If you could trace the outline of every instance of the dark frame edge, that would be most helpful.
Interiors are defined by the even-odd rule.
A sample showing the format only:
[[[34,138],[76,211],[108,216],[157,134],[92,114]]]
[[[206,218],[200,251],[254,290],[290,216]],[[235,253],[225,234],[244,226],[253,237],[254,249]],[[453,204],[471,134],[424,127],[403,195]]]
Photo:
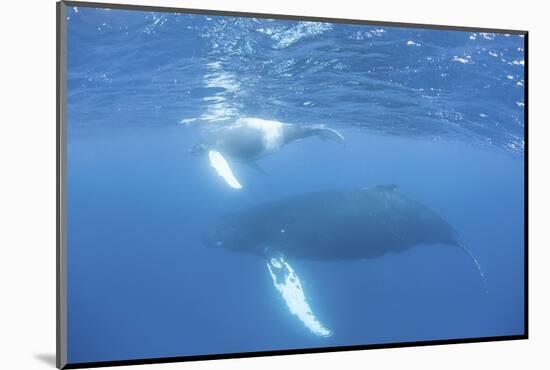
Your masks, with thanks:
[[[362,345],[298,349],[250,352],[187,356],[158,358],[126,360],[105,361],[80,363],[69,363],[62,369],[73,369],[120,366],[154,364],[211,360],[233,359],[257,357],[266,357],[287,355],[344,352],[363,350],[416,347],[425,346],[459,344],[472,344],[477,343],[528,339],[526,335],[519,335],[473,338],[442,340],[433,340],[414,342],[390,343]]]
[[[66,171],[66,138],[65,134],[66,120],[66,53],[67,49],[66,4],[61,1],[56,3],[56,367],[60,369],[65,368],[67,364],[67,279],[66,252],[66,218],[65,205],[66,183],[65,179]]]
[[[523,49],[525,65],[523,71],[525,84],[523,92],[524,96],[523,99],[524,103],[523,132],[524,140],[525,144],[523,162],[524,160],[523,189],[523,213],[524,223],[523,227],[524,237],[523,241],[524,245],[523,265],[524,281],[524,301],[523,305],[525,312],[523,326],[526,340],[529,338],[529,32],[525,32],[523,43]]]
[[[254,12],[199,9],[171,7],[139,5],[109,3],[65,0],[61,1],[67,6],[116,9],[123,10],[149,11],[154,12],[184,13],[191,14],[217,16],[229,16],[276,19],[286,20],[337,23],[392,27],[411,28],[432,29],[452,31],[497,33],[506,34],[525,35],[529,31],[523,30],[488,28],[469,26],[457,26],[414,23],[391,21],[380,21],[325,17],[317,16],[306,16],[282,14],[254,13]]]

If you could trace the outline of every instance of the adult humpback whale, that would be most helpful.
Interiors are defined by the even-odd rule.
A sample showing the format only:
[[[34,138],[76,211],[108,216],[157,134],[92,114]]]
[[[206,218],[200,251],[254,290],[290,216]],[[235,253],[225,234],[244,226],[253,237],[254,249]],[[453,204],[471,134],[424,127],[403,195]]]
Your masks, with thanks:
[[[203,241],[207,246],[227,248],[239,252],[254,254],[265,258],[275,286],[282,295],[291,311],[314,333],[326,337],[332,333],[316,319],[306,300],[298,276],[286,260],[299,259],[326,261],[375,258],[385,254],[403,252],[417,245],[441,244],[457,246],[465,252],[475,264],[484,284],[484,276],[478,261],[459,240],[457,232],[440,216],[424,205],[405,196],[393,184],[346,191],[327,191],[303,194],[242,210],[225,216],[203,234]]]
[[[337,131],[320,124],[314,125],[298,125],[254,118],[240,118],[231,125],[211,127],[204,131],[203,140],[190,149],[190,153],[194,155],[208,154],[212,166],[228,185],[236,189],[243,188],[230,167],[228,161],[236,161],[245,163],[259,170],[256,161],[279,150],[283,146],[300,139],[316,136],[324,140],[330,140],[343,143],[345,138]]]

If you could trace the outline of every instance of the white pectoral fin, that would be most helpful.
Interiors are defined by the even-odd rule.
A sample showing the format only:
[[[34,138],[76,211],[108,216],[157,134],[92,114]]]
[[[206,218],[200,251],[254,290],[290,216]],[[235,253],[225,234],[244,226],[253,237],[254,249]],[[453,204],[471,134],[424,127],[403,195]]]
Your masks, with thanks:
[[[307,301],[299,278],[290,265],[285,261],[283,257],[273,257],[268,261],[267,266],[272,278],[274,286],[283,298],[291,313],[299,318],[302,323],[314,334],[323,337],[328,337],[332,335],[332,332],[320,323],[313,313]]]
[[[208,154],[209,156],[211,166],[215,169],[218,175],[222,177],[229,186],[235,189],[240,189],[243,187],[236,178],[233,173],[229,165],[223,156],[218,151],[210,150]]]

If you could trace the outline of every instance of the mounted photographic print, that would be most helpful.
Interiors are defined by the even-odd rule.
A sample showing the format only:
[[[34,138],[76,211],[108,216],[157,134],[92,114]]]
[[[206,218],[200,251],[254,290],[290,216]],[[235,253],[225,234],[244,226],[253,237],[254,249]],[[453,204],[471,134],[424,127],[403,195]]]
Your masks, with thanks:
[[[67,368],[273,355],[527,338],[527,135],[527,32],[425,25],[76,2],[58,4],[58,269],[57,366]]]

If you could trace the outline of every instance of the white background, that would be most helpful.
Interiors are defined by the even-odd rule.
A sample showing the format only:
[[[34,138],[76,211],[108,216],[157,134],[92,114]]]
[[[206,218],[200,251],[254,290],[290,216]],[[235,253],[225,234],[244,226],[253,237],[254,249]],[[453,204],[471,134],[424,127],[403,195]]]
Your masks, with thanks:
[[[55,340],[55,0],[3,1],[0,28],[1,46],[0,169],[0,367],[6,369],[28,369],[53,368]],[[529,29],[530,140],[529,144],[530,170],[530,339],[521,341],[362,351],[356,352],[275,357],[157,365],[148,367],[159,369],[243,369],[300,367],[361,369],[366,368],[453,369],[484,368],[515,369],[523,367],[535,368],[548,361],[550,338],[548,331],[550,311],[547,285],[550,260],[547,216],[549,184],[547,171],[549,155],[547,111],[550,107],[548,75],[550,42],[548,13],[543,1],[442,1],[414,0],[372,1],[342,0],[325,2],[310,0],[274,0],[261,2],[249,0],[203,0],[199,1],[155,0],[126,0],[135,4],[271,13],[452,25],[520,29]]]

